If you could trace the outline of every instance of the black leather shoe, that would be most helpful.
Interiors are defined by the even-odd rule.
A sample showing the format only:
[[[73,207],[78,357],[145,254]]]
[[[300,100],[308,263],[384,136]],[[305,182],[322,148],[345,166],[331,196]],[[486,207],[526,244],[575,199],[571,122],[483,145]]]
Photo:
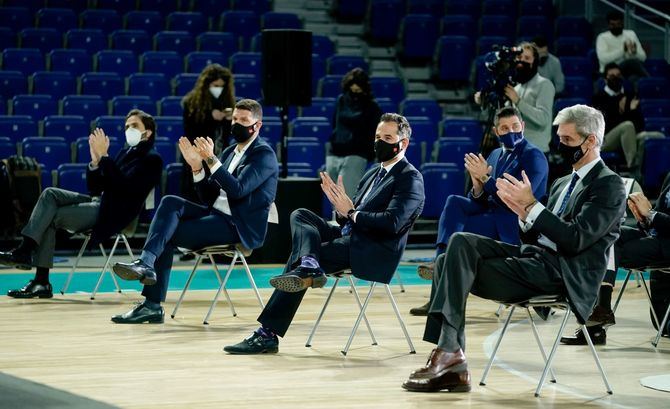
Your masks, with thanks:
[[[14,250],[7,252],[0,252],[0,264],[14,267],[21,270],[28,270],[32,269],[32,259],[30,254],[22,253]]]
[[[323,270],[319,268],[308,268],[299,266],[288,273],[273,277],[270,280],[270,284],[278,290],[288,292],[299,292],[308,288],[322,288],[328,280]]]
[[[602,326],[598,325],[597,326],[587,327],[589,334],[594,345],[606,345],[606,331]],[[560,343],[567,345],[588,345],[586,338],[583,333],[580,326],[575,332],[573,336],[567,337],[561,337]]]
[[[224,351],[230,354],[244,354],[246,355],[257,354],[278,353],[278,339],[276,336],[266,337],[255,331],[250,337],[245,339],[241,342],[233,345],[225,346]]]
[[[157,276],[154,268],[146,264],[142,260],[138,259],[130,263],[114,263],[113,270],[116,275],[125,280],[138,280],[145,285],[154,285],[157,281]]]
[[[593,310],[591,316],[587,320],[587,326],[601,325],[606,328],[616,324],[615,317],[613,311],[609,308],[598,305],[596,305]]]
[[[417,316],[427,316],[429,307],[430,307],[430,301],[425,304],[419,307],[415,307],[410,309],[410,315]]]
[[[9,290],[7,294],[9,297],[26,299],[24,298],[52,298],[53,296],[52,286],[50,283],[44,284],[39,284],[34,280],[30,280],[27,285],[20,289]]]
[[[138,302],[134,308],[124,314],[112,316],[111,320],[115,323],[126,324],[138,324],[146,322],[149,323],[164,323],[164,311],[162,306],[155,308],[148,307],[144,302]]]

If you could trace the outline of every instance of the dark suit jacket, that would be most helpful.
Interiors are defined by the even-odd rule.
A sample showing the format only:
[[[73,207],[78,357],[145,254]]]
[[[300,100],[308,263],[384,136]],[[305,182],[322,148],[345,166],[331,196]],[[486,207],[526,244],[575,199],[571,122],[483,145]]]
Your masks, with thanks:
[[[232,145],[225,149],[220,156],[222,166],[208,178],[195,184],[202,201],[211,207],[219,195],[220,189],[224,190],[227,195],[234,223],[243,245],[251,250],[262,246],[267,230],[268,213],[276,195],[278,178],[278,163],[274,151],[263,141],[257,137],[251,144],[232,174],[227,171],[228,166],[233,157],[236,145]]]
[[[404,158],[397,163],[368,196],[361,206],[361,199],[373,181],[376,174],[379,170],[379,166],[374,166],[362,178],[353,201],[359,212],[352,228],[349,251],[352,274],[366,280],[384,283],[389,283],[394,274],[404,250],[409,232],[415,220],[421,213],[425,201],[423,179],[419,171]]]
[[[114,159],[107,157],[101,158],[97,170],[87,170],[87,185],[91,196],[101,196],[99,215],[92,232],[91,240],[95,244],[121,231],[137,217],[143,208],[146,199],[151,190],[160,184],[162,173],[162,159],[153,148],[153,139],[142,142],[133,148],[127,147],[121,150]]]
[[[494,215],[494,221],[501,241],[509,243],[519,243],[519,237],[518,216],[510,211],[497,195],[496,178],[501,177],[505,173],[509,173],[518,179],[522,178],[521,173],[524,169],[533,187],[533,195],[543,203],[546,198],[548,171],[548,164],[544,153],[531,143],[524,139],[512,151],[509,162],[506,157],[502,163],[500,160],[504,152],[503,148],[498,148],[491,152],[486,162],[493,167],[491,177],[484,186],[484,192],[476,199],[470,192],[469,197],[473,200],[488,207],[488,211]]]
[[[547,208],[540,213],[533,226],[532,232],[543,234],[557,245],[557,264],[577,319],[582,323],[589,316],[597,297],[599,288],[606,271],[609,247],[618,239],[621,220],[625,210],[626,193],[622,179],[599,161],[584,178],[571,195],[564,213],[559,217],[551,212],[563,189],[570,182],[571,174],[556,180],[551,188]]]

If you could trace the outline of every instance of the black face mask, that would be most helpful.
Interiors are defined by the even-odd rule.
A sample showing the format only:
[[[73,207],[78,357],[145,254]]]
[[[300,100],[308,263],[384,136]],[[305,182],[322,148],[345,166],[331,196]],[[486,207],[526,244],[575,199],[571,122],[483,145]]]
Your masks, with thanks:
[[[558,147],[558,152],[565,162],[570,163],[568,164],[573,165],[579,161],[586,153],[582,151],[581,147],[587,139],[584,139],[579,145],[575,146],[569,146],[559,142]]]
[[[401,149],[400,140],[398,143],[392,144],[386,142],[381,139],[377,139],[374,144],[375,156],[379,162],[385,162],[390,160],[397,156]]]
[[[525,83],[529,81],[534,77],[537,72],[537,68],[531,64],[525,61],[518,61],[516,67],[516,72],[515,79],[520,83]]]
[[[231,128],[231,134],[237,143],[243,143],[247,141],[252,137],[255,132],[254,127],[257,124],[255,123],[249,126],[245,126],[238,123],[234,123]]]
[[[615,28],[611,28],[609,31],[615,36],[618,36],[622,34],[623,30],[623,27],[619,27]]]
[[[620,77],[613,77],[606,80],[606,83],[609,88],[614,91],[619,91],[621,88],[623,83],[623,79]]]
[[[348,91],[349,98],[354,102],[360,102],[363,98],[363,93],[357,92]]]

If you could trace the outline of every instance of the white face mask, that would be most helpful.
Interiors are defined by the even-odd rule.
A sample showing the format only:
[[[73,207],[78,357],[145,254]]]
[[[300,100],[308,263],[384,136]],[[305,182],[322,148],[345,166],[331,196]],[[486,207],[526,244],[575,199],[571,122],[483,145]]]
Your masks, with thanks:
[[[126,141],[129,146],[133,147],[137,145],[138,145],[141,140],[143,134],[144,133],[139,130],[135,128],[128,128],[125,132]]]
[[[209,90],[210,92],[215,99],[218,99],[220,95],[221,95],[223,91],[223,87],[215,87],[213,86],[209,88]]]

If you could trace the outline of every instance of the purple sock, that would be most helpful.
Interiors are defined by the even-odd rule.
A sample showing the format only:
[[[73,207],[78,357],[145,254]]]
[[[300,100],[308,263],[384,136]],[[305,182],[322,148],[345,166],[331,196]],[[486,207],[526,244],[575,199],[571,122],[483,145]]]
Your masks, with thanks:
[[[264,338],[272,338],[276,337],[276,334],[269,329],[262,326],[255,331]]]
[[[301,262],[300,266],[303,267],[315,269],[318,269],[320,266],[318,262],[314,257],[310,256],[304,256],[301,258]]]

